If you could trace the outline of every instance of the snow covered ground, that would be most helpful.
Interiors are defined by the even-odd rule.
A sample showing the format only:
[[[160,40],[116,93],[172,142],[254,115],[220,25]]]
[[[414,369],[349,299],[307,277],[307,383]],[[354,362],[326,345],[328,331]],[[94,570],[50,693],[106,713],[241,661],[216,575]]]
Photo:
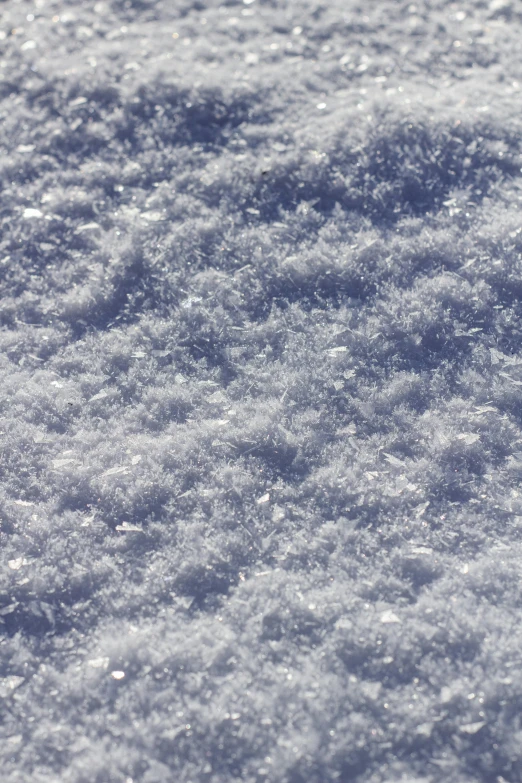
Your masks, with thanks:
[[[522,226],[521,5],[515,0],[367,0],[101,0],[4,0],[0,7],[0,446],[0,763],[2,783],[490,783],[522,782]]]

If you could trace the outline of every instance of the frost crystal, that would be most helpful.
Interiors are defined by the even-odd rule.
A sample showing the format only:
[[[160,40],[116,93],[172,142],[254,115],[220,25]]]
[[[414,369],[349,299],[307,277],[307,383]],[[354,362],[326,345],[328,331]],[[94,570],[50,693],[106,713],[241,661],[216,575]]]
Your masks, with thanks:
[[[391,610],[386,610],[381,614],[380,619],[381,623],[386,624],[397,624],[401,623],[400,618]]]

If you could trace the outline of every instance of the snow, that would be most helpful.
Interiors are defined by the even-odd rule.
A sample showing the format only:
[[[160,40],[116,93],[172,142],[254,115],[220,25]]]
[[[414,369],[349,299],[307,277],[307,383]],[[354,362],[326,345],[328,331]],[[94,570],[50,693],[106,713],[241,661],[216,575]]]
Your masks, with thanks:
[[[3,706],[0,765],[5,783],[359,783],[520,781],[522,493],[521,341],[522,243],[521,14],[515,2],[421,0],[417,2],[276,0],[101,0],[3,0],[0,21],[0,442],[0,700]]]

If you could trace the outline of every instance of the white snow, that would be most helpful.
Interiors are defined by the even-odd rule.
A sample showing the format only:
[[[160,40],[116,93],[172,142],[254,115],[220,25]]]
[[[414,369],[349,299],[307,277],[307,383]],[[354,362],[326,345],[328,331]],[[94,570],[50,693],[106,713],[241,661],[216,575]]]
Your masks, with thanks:
[[[103,0],[97,3],[4,0],[0,17],[0,386],[0,543],[1,783],[232,783],[477,783],[521,780],[520,726],[522,465],[522,118],[521,11],[515,2],[248,0]]]

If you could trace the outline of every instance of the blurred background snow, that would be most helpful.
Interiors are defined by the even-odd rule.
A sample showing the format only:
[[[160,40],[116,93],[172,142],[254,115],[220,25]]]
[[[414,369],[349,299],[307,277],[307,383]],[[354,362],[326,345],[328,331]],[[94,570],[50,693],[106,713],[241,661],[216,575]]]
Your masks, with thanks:
[[[521,7],[510,0],[387,2],[112,0],[105,2],[4,0],[0,7],[0,478],[0,753],[5,783],[430,783],[515,783],[522,780],[521,673],[522,478],[522,232]]]

